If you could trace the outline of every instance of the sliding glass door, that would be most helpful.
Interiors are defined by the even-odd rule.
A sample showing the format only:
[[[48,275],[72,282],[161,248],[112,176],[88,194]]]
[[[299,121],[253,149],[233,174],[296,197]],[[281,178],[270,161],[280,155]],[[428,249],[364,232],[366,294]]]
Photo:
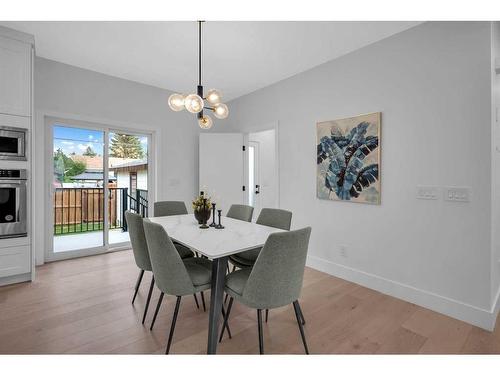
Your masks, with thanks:
[[[52,162],[51,201],[48,206],[48,210],[52,215],[49,232],[52,239],[50,249],[46,254],[47,260],[54,260],[100,253],[123,246],[128,246],[130,240],[124,211],[131,210],[146,217],[148,213],[150,176],[148,172],[149,159],[148,158],[151,135],[135,133],[92,124],[58,120],[53,120],[50,125],[52,132]]]
[[[128,229],[123,219],[123,213],[128,209],[138,213],[146,218],[148,211],[148,151],[149,137],[145,135],[127,133],[119,131],[110,131],[108,137],[108,168],[110,177],[108,206],[109,216],[109,244],[117,244],[129,241]]]

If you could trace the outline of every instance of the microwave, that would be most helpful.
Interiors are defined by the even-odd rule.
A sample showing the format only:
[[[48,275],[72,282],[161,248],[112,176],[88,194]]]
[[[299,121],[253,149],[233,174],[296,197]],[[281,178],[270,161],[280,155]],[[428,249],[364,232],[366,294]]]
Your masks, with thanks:
[[[17,128],[4,126],[0,126],[0,160],[26,160],[26,134],[27,130],[22,128]]]

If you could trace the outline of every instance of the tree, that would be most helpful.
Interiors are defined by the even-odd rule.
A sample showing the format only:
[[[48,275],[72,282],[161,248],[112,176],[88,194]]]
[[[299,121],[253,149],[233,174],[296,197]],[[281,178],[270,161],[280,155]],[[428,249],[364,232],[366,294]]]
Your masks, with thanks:
[[[55,173],[59,181],[64,182],[72,182],[71,177],[83,173],[86,169],[86,164],[81,161],[76,161],[68,157],[59,147],[54,154],[54,165]]]
[[[82,154],[85,156],[93,157],[97,156],[97,153],[93,150],[91,146],[88,146],[84,153]]]
[[[123,158],[142,159],[145,155],[139,138],[135,136],[123,134],[119,134],[115,133],[111,139],[110,150],[110,156],[114,157]]]

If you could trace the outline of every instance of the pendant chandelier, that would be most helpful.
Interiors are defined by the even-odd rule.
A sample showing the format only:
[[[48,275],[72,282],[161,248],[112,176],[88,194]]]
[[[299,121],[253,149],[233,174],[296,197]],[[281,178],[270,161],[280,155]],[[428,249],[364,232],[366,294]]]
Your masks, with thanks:
[[[213,126],[213,121],[211,117],[204,113],[204,109],[212,111],[215,117],[219,119],[224,119],[228,117],[228,106],[221,102],[222,95],[217,89],[210,89],[204,97],[204,89],[202,85],[202,23],[205,21],[198,21],[198,78],[197,93],[185,95],[177,93],[171,95],[168,100],[169,107],[174,111],[181,111],[185,109],[192,113],[197,114],[198,122],[201,129],[209,129]]]

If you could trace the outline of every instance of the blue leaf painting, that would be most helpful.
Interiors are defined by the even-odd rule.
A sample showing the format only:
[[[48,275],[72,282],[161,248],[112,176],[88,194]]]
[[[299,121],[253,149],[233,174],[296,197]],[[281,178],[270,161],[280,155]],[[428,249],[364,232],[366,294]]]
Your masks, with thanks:
[[[319,177],[318,178],[318,189],[334,194],[337,200],[349,201],[353,199],[363,202],[378,203],[380,194],[379,179],[379,113],[342,120],[318,124],[318,133],[319,141],[317,145],[317,160]],[[363,196],[363,192],[367,192],[370,187],[369,195]],[[330,135],[323,135],[329,130]],[[320,130],[323,134],[320,138]]]

